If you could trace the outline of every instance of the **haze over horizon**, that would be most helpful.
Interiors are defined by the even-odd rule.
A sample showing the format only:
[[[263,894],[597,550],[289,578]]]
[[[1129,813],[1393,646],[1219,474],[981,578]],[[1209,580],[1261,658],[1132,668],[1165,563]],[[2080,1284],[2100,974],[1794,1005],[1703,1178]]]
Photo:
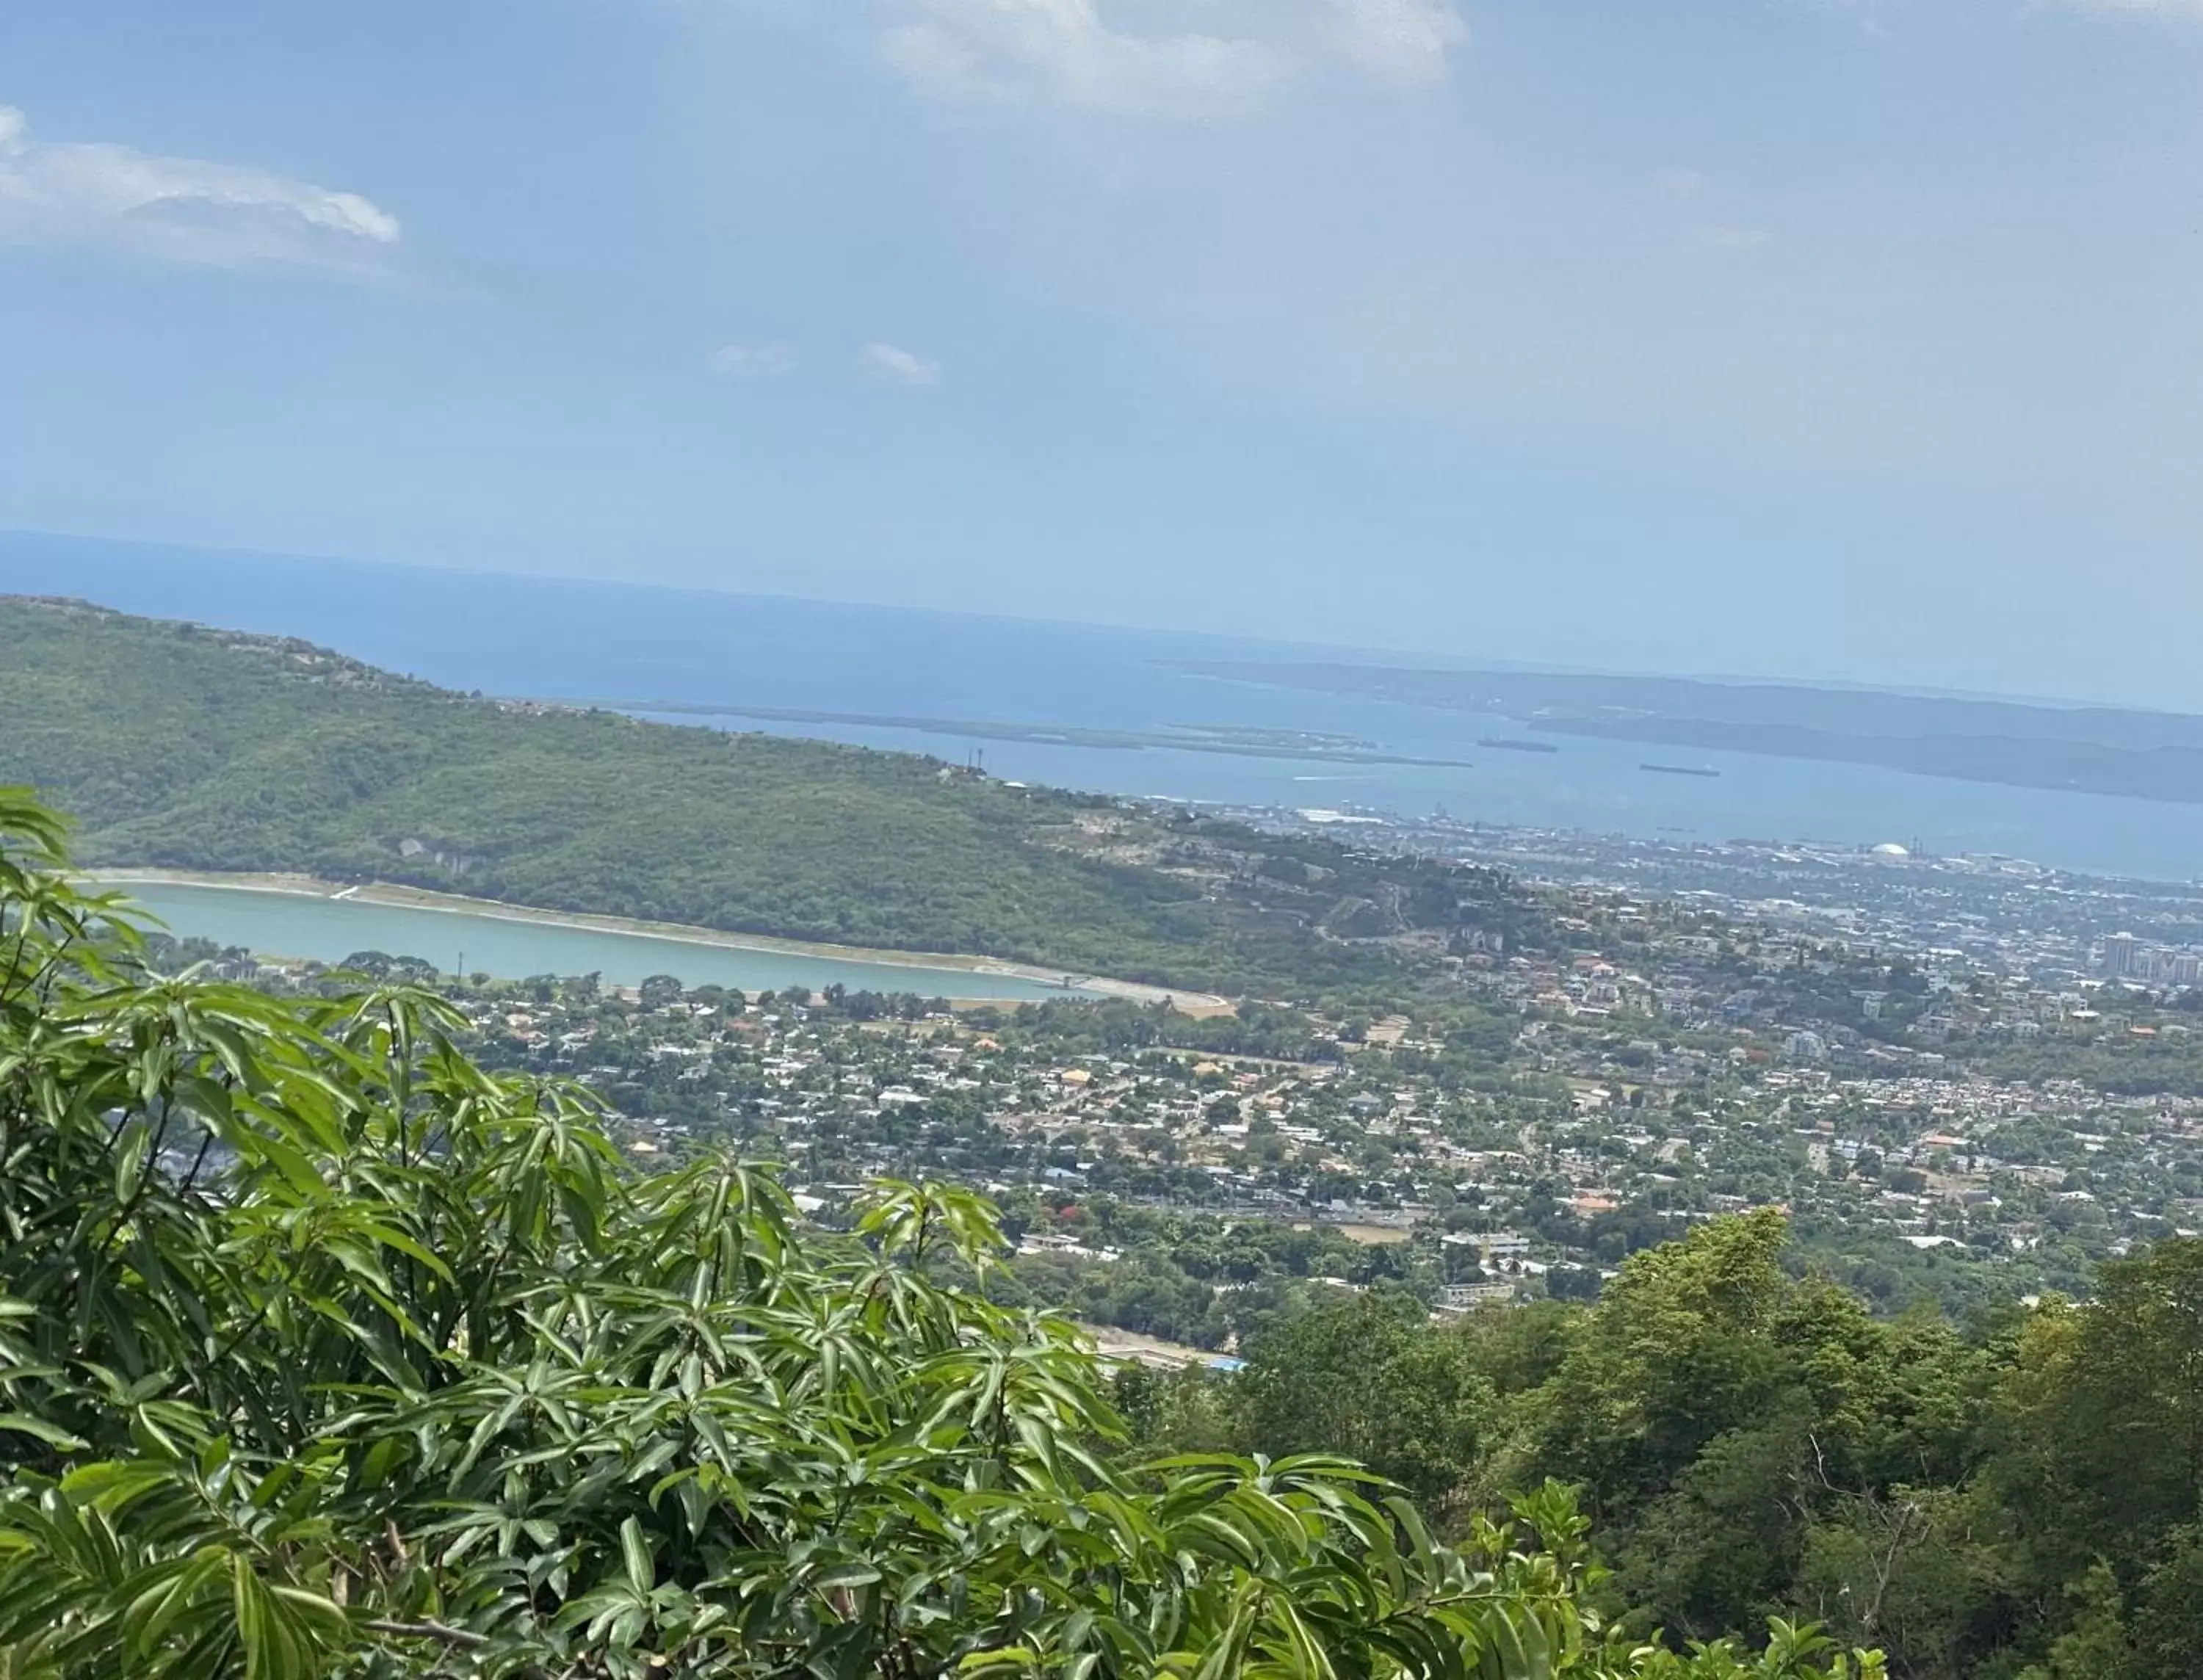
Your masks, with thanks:
[[[71,597],[133,615],[300,638],[356,655],[358,621],[343,618],[364,580],[397,575],[472,590],[505,583],[539,588],[536,608],[575,623],[592,602],[621,601],[629,615],[654,601],[709,600],[719,610],[747,601],[881,616],[884,624],[900,615],[1123,638],[1127,646],[1194,650],[1219,657],[1287,657],[1352,667],[1539,672],[1559,675],[1638,677],[1743,687],[1775,687],[1986,701],[2058,709],[2155,711],[2203,716],[2203,701],[2190,708],[2111,701],[2086,692],[2046,693],[1801,675],[1783,671],[1628,669],[1441,649],[1325,640],[1320,635],[1267,637],[1226,628],[1153,626],[1128,621],[1009,613],[924,602],[903,604],[699,583],[209,548],[0,528],[0,593]],[[447,686],[479,686],[448,669],[438,679]],[[440,626],[440,643],[470,633],[461,626]],[[585,592],[562,604],[555,598],[562,589]],[[529,616],[530,629],[557,620]]]
[[[388,6],[359,15],[217,0],[184,14],[127,0],[0,14],[0,528],[1155,627],[1585,669],[1836,681],[2203,709],[2187,632],[2202,603],[2203,489],[2187,459],[2203,404],[2192,316],[2203,260],[2189,176],[2202,135],[2203,11],[2175,0],[1925,7],[1881,0],[1514,9],[1435,0],[872,0],[826,15],[781,0]]]

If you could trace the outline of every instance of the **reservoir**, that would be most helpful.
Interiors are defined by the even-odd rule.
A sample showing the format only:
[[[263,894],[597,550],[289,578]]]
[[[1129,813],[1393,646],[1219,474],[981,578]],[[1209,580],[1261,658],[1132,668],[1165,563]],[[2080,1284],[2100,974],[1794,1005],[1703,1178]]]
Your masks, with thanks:
[[[713,942],[708,933],[691,938],[538,920],[493,909],[441,908],[324,897],[301,891],[118,881],[110,887],[162,921],[177,937],[198,936],[268,957],[309,958],[334,964],[364,951],[419,958],[446,972],[486,972],[499,979],[598,974],[607,986],[634,987],[650,976],[671,975],[690,987],[710,984],[753,993],[800,985],[818,992],[836,983],[848,990],[1009,1001],[1064,997],[1065,987],[1019,974],[901,961],[868,961]]]

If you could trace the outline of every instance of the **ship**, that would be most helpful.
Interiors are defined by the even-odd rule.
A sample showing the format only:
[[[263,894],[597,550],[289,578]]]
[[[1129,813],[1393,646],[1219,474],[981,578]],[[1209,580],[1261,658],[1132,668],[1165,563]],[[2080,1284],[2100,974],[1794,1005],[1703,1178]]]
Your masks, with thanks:
[[[1486,737],[1479,739],[1477,744],[1479,747],[1525,752],[1550,754],[1556,753],[1561,750],[1553,744],[1539,740],[1518,738]]]
[[[1722,773],[1719,769],[1707,767],[1673,765],[1642,761],[1639,766],[1641,771],[1658,774],[1705,778],[1718,778]]]

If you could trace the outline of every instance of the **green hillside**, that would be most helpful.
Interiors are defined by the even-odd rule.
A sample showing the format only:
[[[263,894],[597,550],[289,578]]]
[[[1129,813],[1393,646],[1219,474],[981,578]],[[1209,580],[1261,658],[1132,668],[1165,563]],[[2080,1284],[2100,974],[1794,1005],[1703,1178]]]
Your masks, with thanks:
[[[129,616],[80,603],[0,597],[0,782],[29,783],[81,818],[81,861],[390,881],[520,903],[865,946],[992,954],[1078,970],[1236,992],[1355,983],[1397,975],[1401,956],[1383,940],[1332,939],[1327,923],[1385,934],[1445,932],[1463,895],[1503,890],[1474,872],[1354,858],[1342,851],[1190,822],[1172,825],[1076,794],[1011,788],[921,757],[640,722],[618,714],[485,700],[391,675],[308,644]]]

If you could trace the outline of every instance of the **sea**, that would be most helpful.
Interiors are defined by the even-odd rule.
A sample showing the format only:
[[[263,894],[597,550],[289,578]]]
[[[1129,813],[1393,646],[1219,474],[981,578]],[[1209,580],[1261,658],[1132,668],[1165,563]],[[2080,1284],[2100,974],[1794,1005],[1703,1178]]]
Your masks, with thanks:
[[[1940,779],[1882,769],[1553,736],[1557,753],[1525,753],[1479,745],[1523,731],[1522,721],[1273,687],[1185,673],[1178,661],[1356,660],[1379,664],[1504,666],[1506,649],[1466,649],[1456,661],[1201,634],[1122,628],[818,600],[0,533],[0,591],[74,595],[126,610],[300,637],[459,690],[565,700],[743,706],[932,720],[936,728],[659,713],[671,722],[814,736],[973,763],[1000,778],[1152,798],[1296,811],[1388,812],[1678,840],[1899,843],[1944,853],[2000,853],[2083,873],[2186,882],[2203,875],[2203,807]],[[1149,733],[1195,728],[1352,737],[1399,757],[1465,761],[1450,764],[1355,763],[1175,748],[988,739],[942,724],[965,722]],[[1648,757],[1720,773],[1662,775],[1642,768]]]

